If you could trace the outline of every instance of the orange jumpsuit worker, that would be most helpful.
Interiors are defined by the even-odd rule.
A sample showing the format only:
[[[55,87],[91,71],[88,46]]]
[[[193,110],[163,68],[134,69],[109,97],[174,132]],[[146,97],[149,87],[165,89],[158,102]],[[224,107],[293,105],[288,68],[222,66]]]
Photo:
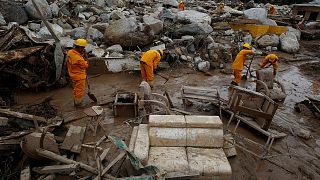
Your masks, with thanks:
[[[276,75],[279,65],[279,58],[274,54],[270,54],[268,55],[264,58],[264,60],[258,65],[262,68],[264,68],[267,64],[271,64],[268,66],[271,66],[272,64],[273,68],[274,76]]]
[[[86,77],[86,71],[88,67],[89,66],[87,61],[85,61],[85,59],[82,54],[86,52],[84,50],[88,43],[85,39],[76,39],[74,43],[74,48],[68,51],[67,56],[67,66],[70,78],[71,78],[73,85],[74,106],[81,106],[82,104],[82,100],[85,93]]]
[[[183,1],[180,1],[179,5],[178,6],[179,11],[184,11],[185,9],[185,5]]]
[[[247,43],[246,42],[243,46],[243,48],[237,55],[232,65],[232,67],[234,75],[234,81],[231,82],[232,85],[234,85],[238,86],[240,82],[242,77],[242,73],[245,61],[246,61],[246,55],[249,54],[254,54],[254,52],[255,51],[251,50],[251,46]]]
[[[157,68],[159,61],[160,63],[161,58],[163,55],[163,50],[149,50],[143,54],[140,60],[141,76],[143,81],[147,81],[151,88],[155,87],[154,86],[154,72]]]
[[[268,11],[268,14],[270,15],[274,15],[278,12],[277,11],[274,5],[271,5]]]

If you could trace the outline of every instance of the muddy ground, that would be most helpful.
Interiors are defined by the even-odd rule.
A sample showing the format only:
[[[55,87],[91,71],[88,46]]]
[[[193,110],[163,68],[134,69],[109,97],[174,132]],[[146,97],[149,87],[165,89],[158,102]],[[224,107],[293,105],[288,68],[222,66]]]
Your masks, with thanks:
[[[304,100],[307,95],[320,95],[319,68],[307,68],[302,64],[313,62],[319,63],[319,55],[312,47],[304,46],[299,54],[307,54],[309,58],[301,59],[295,62],[296,56],[278,52],[282,60],[277,78],[285,87],[288,96],[284,102],[280,104],[275,116],[271,127],[288,135],[284,138],[276,140],[270,154],[272,157],[261,159],[241,149],[237,148],[238,156],[229,159],[233,173],[232,179],[302,179],[319,179],[320,175],[320,119],[316,119],[310,112],[295,113],[294,108],[295,103]],[[99,128],[96,137],[92,137],[92,133],[89,129],[86,133],[84,142],[88,142],[97,141],[104,134],[115,135],[123,139],[128,143],[131,133],[132,128],[126,121],[131,121],[135,119],[114,119],[110,103],[114,100],[116,92],[125,91],[138,92],[138,88],[140,81],[139,72],[125,72],[116,74],[105,74],[98,76],[94,76],[89,79],[94,93],[98,98],[100,103],[104,104],[105,114],[103,123],[107,130],[105,133]],[[160,73],[171,78],[167,81],[156,74],[156,82],[155,91],[161,93],[168,92],[172,98],[173,103],[176,108],[183,109],[180,91],[181,86],[186,85],[204,87],[218,87],[225,99],[227,94],[229,85],[232,80],[233,76],[229,74],[224,74],[220,73],[216,70],[211,72],[215,76],[208,76],[200,72],[191,69],[186,66],[178,69],[169,69],[160,71]],[[72,91],[71,86],[46,92],[37,93],[27,92],[20,92],[16,95],[17,107],[35,104],[41,102],[46,98],[51,97],[50,104],[66,119],[75,119],[80,118],[67,124],[79,125],[84,126],[89,122],[89,118],[81,118],[82,111],[73,107]],[[251,128],[240,123],[237,133],[239,137],[244,137],[263,145],[267,138]],[[198,114],[217,115],[217,108],[211,105],[199,103],[195,103],[187,109],[194,114]],[[264,153],[258,145],[240,138],[236,138],[237,143],[260,155]],[[89,149],[83,148],[81,155],[77,159],[89,164],[93,164],[93,152]],[[310,131],[312,137],[308,140],[298,137],[297,132],[302,128]],[[252,77],[240,85],[254,90],[255,85]],[[263,57],[255,57],[254,66],[257,69],[257,64],[261,61]],[[113,147],[110,143],[105,143],[101,147]],[[116,156],[109,154],[108,161],[112,160]],[[90,107],[90,100],[86,97],[85,101]],[[226,124],[228,116],[224,116],[223,122]],[[112,153],[119,153],[114,147]],[[115,172],[112,174],[118,174],[122,172]],[[302,42],[303,45],[309,42]],[[320,42],[315,42],[318,46]],[[303,65],[301,69],[299,65]]]

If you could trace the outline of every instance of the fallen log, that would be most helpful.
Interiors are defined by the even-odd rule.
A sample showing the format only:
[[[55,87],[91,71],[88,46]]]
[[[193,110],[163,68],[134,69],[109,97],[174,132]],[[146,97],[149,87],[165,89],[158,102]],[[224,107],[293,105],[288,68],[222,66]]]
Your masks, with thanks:
[[[0,114],[3,114],[9,116],[18,118],[27,120],[40,122],[45,123],[47,122],[45,118],[43,117],[27,114],[13,111],[6,109],[0,109]]]
[[[17,49],[8,51],[0,52],[0,64],[4,64],[9,63],[16,62],[38,51],[44,48],[46,46],[34,46],[36,47],[31,47],[27,48]]]
[[[52,160],[58,161],[62,163],[69,164],[79,164],[81,168],[85,170],[94,174],[98,174],[98,170],[90,166],[83,163],[72,160],[62,156],[56,154],[50,151],[49,151],[42,149],[36,149],[37,153],[41,156]]]

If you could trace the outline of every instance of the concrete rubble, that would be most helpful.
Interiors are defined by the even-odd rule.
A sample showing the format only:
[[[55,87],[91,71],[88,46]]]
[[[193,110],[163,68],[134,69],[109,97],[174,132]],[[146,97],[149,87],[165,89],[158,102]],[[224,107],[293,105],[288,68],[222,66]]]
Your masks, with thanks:
[[[179,9],[180,0],[35,0],[0,0],[0,129],[0,150],[5,152],[1,157],[1,175],[8,179],[38,179],[61,179],[68,177],[75,179],[152,178],[196,178],[213,176],[220,180],[224,177],[234,179],[264,178],[279,179],[287,176],[291,179],[317,179],[320,175],[319,122],[314,119],[320,117],[319,100],[309,97],[310,93],[315,94],[320,92],[318,74],[320,27],[319,1],[298,1],[301,5],[286,1],[263,4],[259,2],[232,0],[224,1],[224,11],[219,10],[220,1],[184,0],[185,10]],[[87,83],[99,94],[99,102],[90,104],[103,108],[103,114],[91,115],[83,110],[64,108],[72,103],[70,98],[72,84],[67,71],[66,54],[74,45],[74,40],[85,38],[89,44],[85,49],[89,66]],[[132,106],[139,116],[124,119],[114,117],[114,98],[118,92],[137,91],[140,80],[140,56],[149,49],[165,49],[167,55],[159,64],[159,71],[155,75],[156,90],[137,97],[137,103]],[[245,42],[251,44],[257,55],[248,57],[243,72],[248,80],[241,81],[240,85],[248,93],[232,98],[228,96],[236,91],[229,86],[233,74],[232,63]],[[272,53],[279,56],[280,68],[270,85],[259,78],[260,63],[265,56]],[[233,131],[229,126],[233,118],[257,128],[259,132],[267,136],[268,140],[264,146],[250,144],[250,140],[241,135],[247,128],[237,124]],[[37,4],[54,33],[50,32],[31,1]],[[226,159],[224,150],[237,148],[237,157]],[[169,113],[170,117],[150,117],[146,110],[162,114]],[[271,98],[282,93],[287,99],[279,102]],[[265,137],[256,136],[248,134],[259,143],[264,141]],[[196,86],[184,94],[183,86]],[[296,14],[296,7],[309,7],[301,12]],[[263,102],[255,102],[255,95],[264,98]],[[274,15],[268,12],[273,5],[277,11]],[[191,101],[181,98],[186,94],[190,96]],[[288,139],[279,140],[285,133]],[[268,119],[268,127],[261,113]],[[124,102],[123,108],[131,108]],[[237,98],[242,101],[232,103]],[[87,112],[95,111],[87,107]],[[92,131],[98,132],[94,138]],[[43,158],[48,161],[39,163]],[[258,91],[259,84],[263,88]],[[235,132],[238,127],[242,131]],[[258,155],[263,151],[265,155]]]

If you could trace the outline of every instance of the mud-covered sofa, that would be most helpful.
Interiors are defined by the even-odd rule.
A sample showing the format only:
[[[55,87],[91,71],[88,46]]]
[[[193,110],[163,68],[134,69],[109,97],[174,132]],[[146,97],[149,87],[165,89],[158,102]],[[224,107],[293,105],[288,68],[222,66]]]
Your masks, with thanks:
[[[201,178],[218,179],[229,179],[232,173],[231,167],[227,159],[223,150],[223,124],[218,116],[194,116],[172,115],[151,115],[149,118],[149,124],[141,124],[138,126],[134,127],[131,139],[131,148],[135,155],[142,161],[144,165],[154,165],[166,172],[182,172],[191,173],[189,172],[199,173]]]

